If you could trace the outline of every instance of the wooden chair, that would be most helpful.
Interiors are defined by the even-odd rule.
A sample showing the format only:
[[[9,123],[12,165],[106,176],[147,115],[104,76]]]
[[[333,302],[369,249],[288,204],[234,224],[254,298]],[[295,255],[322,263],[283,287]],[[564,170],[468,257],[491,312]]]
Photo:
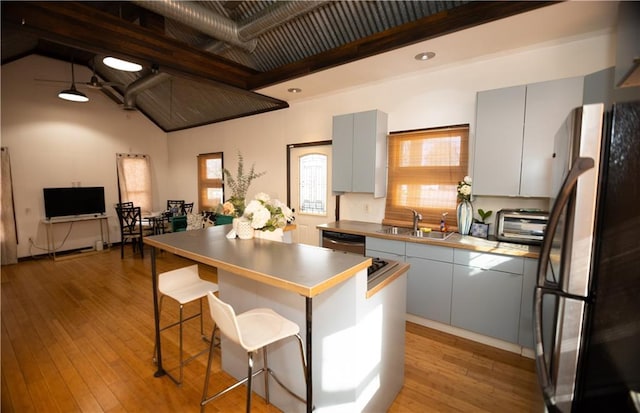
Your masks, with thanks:
[[[193,212],[193,208],[194,204],[193,202],[189,203],[184,203],[182,207],[182,214],[185,215],[190,214]]]
[[[167,200],[167,210],[171,215],[172,216],[179,215],[183,215],[183,206],[185,202],[184,200]]]
[[[124,258],[124,246],[127,241],[131,241],[134,255],[136,251],[136,246],[139,246],[141,257],[144,258],[143,238],[145,233],[142,223],[141,211],[140,207],[116,207],[116,211],[119,219],[121,238],[121,258]]]

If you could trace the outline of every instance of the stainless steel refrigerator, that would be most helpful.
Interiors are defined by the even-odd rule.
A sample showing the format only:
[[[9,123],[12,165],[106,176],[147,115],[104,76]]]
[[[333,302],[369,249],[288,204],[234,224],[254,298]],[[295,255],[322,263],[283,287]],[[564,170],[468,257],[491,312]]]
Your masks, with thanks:
[[[640,412],[640,102],[618,103],[606,112],[603,104],[586,105],[573,111],[556,137],[553,171],[554,197],[539,261],[534,301],[534,329],[537,372],[547,409],[552,412]]]

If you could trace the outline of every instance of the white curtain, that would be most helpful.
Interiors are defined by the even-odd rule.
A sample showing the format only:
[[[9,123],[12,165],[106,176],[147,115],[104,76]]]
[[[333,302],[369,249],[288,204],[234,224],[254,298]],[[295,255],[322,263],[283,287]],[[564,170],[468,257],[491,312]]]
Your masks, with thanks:
[[[1,151],[1,191],[0,214],[1,220],[0,232],[1,264],[4,265],[17,263],[17,235],[14,206],[11,171],[9,152],[8,148],[2,146]]]
[[[150,158],[148,155],[140,154],[117,154],[117,166],[120,197],[120,202],[133,202],[135,206],[139,206],[143,213],[152,211],[151,173]]]

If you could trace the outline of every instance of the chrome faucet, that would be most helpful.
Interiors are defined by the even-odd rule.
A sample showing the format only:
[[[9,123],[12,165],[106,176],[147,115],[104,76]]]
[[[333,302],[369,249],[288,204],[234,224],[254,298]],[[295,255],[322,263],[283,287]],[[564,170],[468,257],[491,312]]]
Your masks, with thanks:
[[[422,219],[422,215],[416,211],[412,209],[406,208],[408,209],[412,212],[413,216],[413,231],[416,232],[418,231],[418,224]]]

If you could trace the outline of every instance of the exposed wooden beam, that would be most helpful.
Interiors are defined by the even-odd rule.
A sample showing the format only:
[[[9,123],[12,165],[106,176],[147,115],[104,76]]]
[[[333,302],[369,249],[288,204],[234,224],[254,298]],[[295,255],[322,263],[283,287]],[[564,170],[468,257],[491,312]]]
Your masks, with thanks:
[[[198,77],[247,90],[250,78],[259,72],[200,49],[195,48],[171,38],[161,35],[157,32],[126,21],[78,2],[2,2],[2,23],[14,25],[29,33],[33,33],[45,39],[98,54],[112,54],[118,57],[152,65],[158,65],[162,71],[188,77]]]
[[[261,74],[257,74],[251,77],[249,87],[253,89],[257,89],[295,78],[303,76],[399,48],[447,34],[518,14],[556,3],[555,1],[480,1],[469,3],[454,9],[429,16],[350,43],[345,45],[301,60]]]

